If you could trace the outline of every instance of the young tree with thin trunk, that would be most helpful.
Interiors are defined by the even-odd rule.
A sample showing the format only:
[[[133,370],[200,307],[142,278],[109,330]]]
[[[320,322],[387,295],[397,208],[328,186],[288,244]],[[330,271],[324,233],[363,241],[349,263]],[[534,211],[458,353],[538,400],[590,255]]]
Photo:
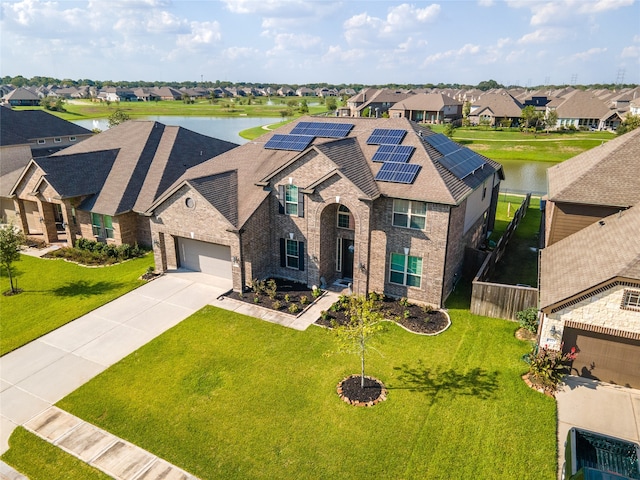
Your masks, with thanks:
[[[339,340],[340,345],[339,349],[341,352],[357,354],[361,357],[361,388],[364,388],[365,370],[365,358],[367,351],[371,348],[370,341],[374,335],[382,330],[383,326],[381,323],[384,318],[380,311],[376,308],[373,300],[363,295],[350,295],[349,300],[348,311],[349,319],[348,323],[341,325],[334,325],[334,330]]]
[[[25,242],[24,234],[12,224],[8,224],[0,227],[0,267],[6,270],[9,278],[11,293],[13,294],[17,293],[17,289],[14,285],[13,278],[13,262],[20,260],[20,246]]]

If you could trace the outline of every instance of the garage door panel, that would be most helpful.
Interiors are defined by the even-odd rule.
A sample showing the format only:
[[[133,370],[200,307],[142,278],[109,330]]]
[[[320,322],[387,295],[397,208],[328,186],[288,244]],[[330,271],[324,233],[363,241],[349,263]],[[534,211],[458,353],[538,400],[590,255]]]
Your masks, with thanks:
[[[635,388],[640,388],[640,341],[591,332],[567,327],[563,337],[565,351],[569,350],[572,346],[576,346],[579,352],[577,357],[572,364],[572,374],[594,379],[609,383],[628,386]]]
[[[223,245],[215,244],[184,238],[178,238],[178,247],[180,262],[180,266],[187,269],[201,272],[232,281],[232,273],[230,247]]]

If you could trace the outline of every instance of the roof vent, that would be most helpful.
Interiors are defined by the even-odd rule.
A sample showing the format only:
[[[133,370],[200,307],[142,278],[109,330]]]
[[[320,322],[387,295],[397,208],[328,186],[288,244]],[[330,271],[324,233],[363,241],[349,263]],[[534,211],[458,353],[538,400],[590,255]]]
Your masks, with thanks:
[[[604,226],[605,225],[605,221],[603,220],[601,220],[598,222],[600,226]]]

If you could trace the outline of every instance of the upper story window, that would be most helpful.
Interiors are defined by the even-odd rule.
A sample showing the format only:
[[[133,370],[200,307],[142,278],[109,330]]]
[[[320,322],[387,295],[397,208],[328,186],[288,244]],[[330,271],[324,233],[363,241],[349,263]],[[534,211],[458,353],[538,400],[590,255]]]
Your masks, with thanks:
[[[299,190],[297,186],[292,184],[278,186],[279,200],[279,213],[295,216],[302,217],[304,216],[304,195]]]
[[[426,218],[427,206],[426,202],[394,199],[393,206],[393,226],[408,228],[424,230],[426,225]]]
[[[76,141],[76,137],[74,136],[70,136],[69,139],[69,141],[74,142],[72,141]]]
[[[624,292],[622,301],[621,308],[629,310],[640,311],[640,290],[625,289]]]
[[[38,139],[37,142],[39,144],[45,144],[46,142],[46,140],[44,139]]]
[[[354,223],[353,216],[350,211],[347,207],[343,205],[339,205],[338,209],[337,218],[337,227],[342,228],[353,230],[354,228]]]
[[[54,139],[54,143],[61,143],[62,141],[63,140],[59,137],[55,137]]]

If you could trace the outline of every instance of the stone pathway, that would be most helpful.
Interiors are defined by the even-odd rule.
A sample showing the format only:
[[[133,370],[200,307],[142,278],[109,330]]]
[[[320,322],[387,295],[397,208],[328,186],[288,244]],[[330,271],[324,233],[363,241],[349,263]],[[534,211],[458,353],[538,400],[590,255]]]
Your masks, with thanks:
[[[68,413],[54,406],[25,424],[24,428],[83,461],[118,480],[198,480],[194,476],[146,451]]]

